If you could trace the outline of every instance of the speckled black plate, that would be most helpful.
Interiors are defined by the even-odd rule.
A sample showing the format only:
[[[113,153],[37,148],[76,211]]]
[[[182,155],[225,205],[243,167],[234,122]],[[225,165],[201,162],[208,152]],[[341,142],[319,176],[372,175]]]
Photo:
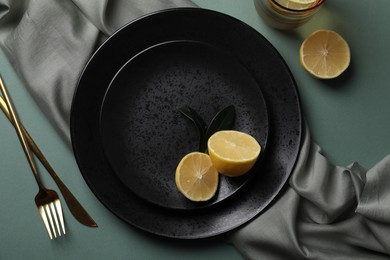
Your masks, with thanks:
[[[292,76],[284,61],[275,49],[263,36],[247,25],[232,17],[209,10],[190,8],[182,8],[162,11],[148,15],[136,20],[119,30],[102,45],[89,61],[81,76],[73,101],[71,115],[71,133],[74,152],[82,175],[98,199],[117,216],[129,224],[151,233],[172,238],[190,239],[214,236],[235,228],[259,215],[275,198],[286,182],[294,166],[299,151],[302,133],[302,119],[298,92]],[[261,88],[266,101],[269,117],[269,133],[267,147],[259,172],[242,188],[232,196],[212,206],[194,210],[175,210],[157,206],[148,202],[129,189],[114,172],[105,154],[100,131],[100,112],[104,98],[111,81],[124,64],[137,54],[151,47],[165,42],[182,40],[206,43],[223,52],[227,53],[243,66]]]
[[[197,129],[189,120],[179,113],[179,108],[189,106],[198,112],[209,123],[217,112],[229,105],[234,105],[236,112],[236,118],[233,129],[249,133],[256,138],[263,148],[260,158],[264,156],[268,134],[268,118],[266,105],[260,87],[244,66],[228,53],[222,51],[209,44],[197,41],[177,40],[162,43],[151,47],[134,56],[119,71],[110,84],[104,99],[101,111],[101,129],[103,145],[106,155],[114,171],[122,182],[141,198],[162,207],[185,210],[202,208],[216,204],[233,195],[260,169],[260,159],[254,170],[238,178],[231,178],[221,175],[219,187],[215,196],[209,201],[200,203],[192,202],[185,198],[178,190],[175,183],[175,170],[181,158],[190,152],[197,151],[199,140]]]

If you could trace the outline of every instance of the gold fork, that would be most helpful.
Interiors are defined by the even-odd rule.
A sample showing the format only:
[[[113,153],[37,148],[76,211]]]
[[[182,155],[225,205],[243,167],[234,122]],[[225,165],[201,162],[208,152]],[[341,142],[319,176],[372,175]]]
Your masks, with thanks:
[[[20,125],[21,129],[28,143],[31,150],[36,156],[40,161],[57,185],[69,209],[72,214],[80,223],[89,227],[97,227],[96,223],[75,197],[72,193],[62,181],[50,164],[44,155],[28,132],[21,123]],[[3,111],[8,120],[12,123],[12,119],[10,115],[6,104],[3,98],[0,95],[0,107]]]
[[[65,228],[61,205],[58,194],[55,191],[47,189],[43,184],[39,176],[39,174],[26,139],[22,131],[19,121],[12,104],[5,86],[0,75],[0,88],[2,93],[17,134],[26,156],[39,188],[39,190],[35,198],[35,202],[37,206],[50,238],[53,239],[52,232],[57,239],[57,233],[61,236],[60,224],[62,229],[62,234],[65,234]],[[55,226],[58,230],[56,231]]]

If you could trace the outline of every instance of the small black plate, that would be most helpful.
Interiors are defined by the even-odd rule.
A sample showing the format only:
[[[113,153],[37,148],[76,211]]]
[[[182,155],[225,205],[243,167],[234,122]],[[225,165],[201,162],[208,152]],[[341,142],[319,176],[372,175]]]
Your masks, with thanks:
[[[247,70],[233,57],[209,44],[195,41],[170,41],[153,46],[135,56],[121,68],[111,83],[103,101],[100,124],[104,149],[111,166],[122,182],[141,198],[160,206],[173,209],[197,209],[212,205],[225,199],[240,189],[256,172],[250,172],[238,178],[231,178],[221,175],[219,188],[215,197],[208,202],[194,203],[185,198],[178,190],[175,183],[175,170],[181,158],[190,152],[197,151],[199,139],[197,130],[191,122],[179,113],[179,108],[189,106],[199,113],[208,123],[219,110],[229,105],[235,105],[236,119],[233,129],[252,134],[265,150],[268,134],[268,121],[266,104],[261,92],[261,88]],[[258,164],[254,168],[260,173]]]
[[[230,16],[213,11],[196,8],[181,8],[166,10],[147,15],[130,23],[111,36],[95,53],[86,66],[80,78],[73,101],[71,115],[71,134],[74,153],[82,175],[92,191],[101,202],[117,216],[126,222],[145,231],[165,237],[187,239],[210,237],[229,231],[247,222],[260,214],[278,195],[287,181],[293,169],[299,152],[302,135],[302,118],[299,97],[295,82],[288,67],[275,48],[259,33],[244,23]],[[137,195],[124,184],[113,170],[106,156],[101,136],[100,125],[101,109],[105,95],[113,78],[124,65],[136,55],[151,47],[165,42],[182,40],[206,43],[234,57],[248,72],[259,85],[266,101],[269,118],[269,133],[266,152],[261,163],[261,174],[257,174],[232,196],[212,206],[196,210],[174,210],[163,207],[156,206]]]

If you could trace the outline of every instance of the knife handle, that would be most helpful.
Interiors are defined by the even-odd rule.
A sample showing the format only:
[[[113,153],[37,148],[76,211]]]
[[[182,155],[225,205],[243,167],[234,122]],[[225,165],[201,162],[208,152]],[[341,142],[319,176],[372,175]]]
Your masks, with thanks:
[[[30,148],[37,157],[53,179],[57,185],[60,190],[69,209],[73,216],[81,223],[87,226],[92,227],[97,227],[96,223],[90,216],[66,186],[58,176],[55,171],[51,166],[35,142],[24,127],[24,126],[20,124],[21,130],[26,138],[28,144]],[[13,122],[9,112],[5,102],[0,95],[0,106],[2,110],[10,122]]]

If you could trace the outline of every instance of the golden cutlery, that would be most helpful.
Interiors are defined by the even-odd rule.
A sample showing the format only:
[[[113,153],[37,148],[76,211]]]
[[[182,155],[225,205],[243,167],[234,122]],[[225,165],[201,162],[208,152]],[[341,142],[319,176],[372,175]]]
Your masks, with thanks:
[[[55,182],[59,188],[72,215],[81,223],[87,226],[92,227],[97,227],[96,222],[90,216],[71,192],[62,181],[51,166],[44,155],[41,151],[25,128],[20,123],[20,127],[23,133],[24,137],[25,137],[30,148],[41,162]],[[2,110],[10,122],[12,122],[12,119],[5,102],[0,95],[0,106]]]
[[[31,152],[21,128],[19,121],[7,92],[7,91],[5,86],[0,76],[0,88],[2,93],[11,118],[18,136],[20,142],[23,148],[29,164],[33,173],[39,188],[39,190],[35,198],[35,201],[50,238],[51,240],[53,232],[55,239],[57,236],[57,231],[59,236],[61,236],[60,224],[62,229],[62,234],[65,234],[65,229],[64,222],[61,205],[58,195],[55,191],[45,188],[43,184],[40,179],[38,171],[33,159]]]

